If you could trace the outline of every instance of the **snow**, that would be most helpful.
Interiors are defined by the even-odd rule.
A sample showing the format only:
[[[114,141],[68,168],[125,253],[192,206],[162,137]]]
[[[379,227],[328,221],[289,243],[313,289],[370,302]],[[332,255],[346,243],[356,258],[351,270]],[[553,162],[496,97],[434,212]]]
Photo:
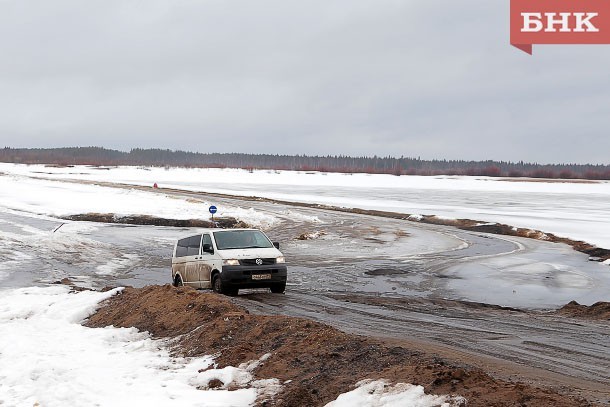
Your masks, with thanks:
[[[279,388],[277,380],[253,381],[250,365],[220,370],[211,368],[199,374],[199,370],[210,368],[214,362],[211,356],[187,359],[170,357],[165,341],[151,339],[149,335],[134,328],[86,328],[79,323],[94,311],[100,302],[120,292],[120,288],[105,293],[89,291],[72,293],[64,286],[12,289],[0,291],[0,396],[0,405],[39,405],[43,406],[94,405],[131,406],[135,404],[153,406],[251,406],[259,394],[273,394]],[[196,386],[207,383],[204,379],[221,376],[226,385],[231,384],[240,388],[231,392],[225,389],[209,390],[198,390]]]
[[[191,380],[190,384],[197,387],[207,388],[208,384],[214,379],[219,380],[224,384],[219,388],[227,389],[230,385],[247,386],[257,389],[258,393],[265,399],[271,398],[280,392],[282,388],[279,379],[272,379],[254,380],[252,373],[260,364],[269,358],[272,354],[266,354],[257,360],[240,364],[237,368],[229,366],[222,369],[210,369],[200,373],[195,380]]]
[[[417,215],[435,215],[453,219],[466,218],[488,222],[498,222],[513,226],[540,230],[604,247],[610,248],[610,236],[607,232],[610,222],[610,182],[550,182],[516,179],[508,181],[500,178],[439,176],[432,177],[353,174],[283,171],[250,171],[235,169],[203,169],[118,167],[103,171],[93,167],[55,168],[31,165],[0,164],[0,172],[48,178],[93,180],[150,186],[156,182],[158,186],[248,196],[258,196],[283,200],[391,211]]]
[[[29,178],[17,175],[0,176],[0,200],[2,208],[59,217],[87,213],[112,213],[118,216],[135,215],[146,215],[172,219],[206,219],[210,217],[208,210],[211,203],[190,198],[186,199],[168,195],[135,190],[62,182],[55,182]],[[232,208],[220,208],[217,216],[221,217],[225,216],[234,217],[256,227],[267,228],[279,223],[278,219],[270,215],[258,212],[250,208],[230,207]]]
[[[291,219],[303,222],[312,223],[323,223],[319,218],[318,216],[312,216],[303,214],[299,212],[297,212],[293,210],[285,210],[280,212],[283,215]]]
[[[342,394],[334,401],[326,404],[326,407],[401,407],[405,406],[414,407],[449,407],[457,404],[464,399],[457,397],[426,395],[423,387],[410,384],[400,383],[393,385],[388,384],[386,381],[380,380],[377,381],[365,380],[358,383],[356,389],[350,392]]]

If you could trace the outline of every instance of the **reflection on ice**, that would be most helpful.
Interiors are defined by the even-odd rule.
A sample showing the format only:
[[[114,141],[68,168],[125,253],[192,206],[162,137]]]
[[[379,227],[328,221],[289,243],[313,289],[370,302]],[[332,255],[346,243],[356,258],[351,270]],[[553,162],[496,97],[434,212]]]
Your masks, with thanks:
[[[102,288],[107,285],[121,285],[124,277],[129,276],[133,268],[142,268],[155,277],[144,279],[150,284],[161,284],[167,282],[167,269],[171,256],[171,249],[176,237],[184,233],[180,228],[134,227],[124,227],[120,225],[108,225],[83,222],[67,222],[29,214],[12,212],[0,212],[0,237],[0,253],[4,261],[0,265],[0,286],[10,287],[36,285],[53,282],[69,277],[81,286]],[[144,285],[136,281],[134,286]]]
[[[590,305],[598,301],[608,301],[610,289],[610,270],[603,264],[587,261],[587,255],[574,252],[569,246],[542,242],[533,242],[521,238],[521,242],[525,247],[524,251],[510,256],[493,257],[459,264],[448,268],[442,274],[448,277],[447,289],[459,298],[480,302],[522,308],[557,308],[573,300],[583,304]]]
[[[118,271],[127,269],[138,263],[140,259],[139,255],[133,254],[124,254],[124,255],[108,261],[104,264],[96,266],[97,274],[104,275],[116,275]]]

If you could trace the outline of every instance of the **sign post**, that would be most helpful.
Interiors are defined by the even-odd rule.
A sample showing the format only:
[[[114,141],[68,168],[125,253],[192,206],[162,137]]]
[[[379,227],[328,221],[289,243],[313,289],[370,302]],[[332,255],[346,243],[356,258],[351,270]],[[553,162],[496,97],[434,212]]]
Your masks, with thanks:
[[[217,207],[213,205],[212,204],[209,208],[209,211],[211,214],[212,223],[214,224],[214,215],[217,211]]]

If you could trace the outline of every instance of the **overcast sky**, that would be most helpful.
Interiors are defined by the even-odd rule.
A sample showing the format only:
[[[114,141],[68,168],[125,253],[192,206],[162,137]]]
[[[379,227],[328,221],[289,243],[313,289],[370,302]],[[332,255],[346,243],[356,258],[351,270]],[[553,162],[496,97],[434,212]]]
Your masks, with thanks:
[[[419,156],[423,158],[519,160],[547,163],[572,162],[610,164],[610,45],[580,46],[534,46],[533,57],[509,46],[509,0],[340,0],[100,0],[0,0],[0,145],[18,147],[101,146],[129,151],[132,147],[177,149],[205,152],[229,152]]]

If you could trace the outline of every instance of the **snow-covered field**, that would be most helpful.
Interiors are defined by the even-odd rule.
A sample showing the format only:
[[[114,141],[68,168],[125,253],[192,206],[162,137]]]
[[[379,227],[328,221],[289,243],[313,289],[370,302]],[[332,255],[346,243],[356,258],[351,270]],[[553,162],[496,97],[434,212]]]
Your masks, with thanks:
[[[0,164],[0,172],[47,178],[93,180],[152,186],[155,182],[161,187],[171,187],[189,190],[225,193],[246,196],[259,196],[285,200],[400,212],[404,213],[434,215],[450,218],[466,218],[484,221],[505,223],[513,226],[536,229],[587,242],[610,249],[610,236],[607,232],[610,227],[610,182],[542,182],[538,180],[507,180],[484,177],[434,177],[323,173],[279,171],[250,171],[235,169],[177,169],[125,167],[103,169],[81,166],[70,168],[56,168],[34,165]]]
[[[0,177],[0,209],[7,209],[29,213],[61,217],[68,215],[88,213],[112,213],[118,215],[148,215],[173,219],[203,219],[209,217],[208,209],[211,203],[192,199],[181,199],[161,194],[152,194],[136,190],[121,189],[92,185],[57,182],[52,182],[16,175]],[[278,223],[276,218],[248,209],[236,207],[228,208],[220,207],[217,216],[231,216],[255,226],[266,228]]]

